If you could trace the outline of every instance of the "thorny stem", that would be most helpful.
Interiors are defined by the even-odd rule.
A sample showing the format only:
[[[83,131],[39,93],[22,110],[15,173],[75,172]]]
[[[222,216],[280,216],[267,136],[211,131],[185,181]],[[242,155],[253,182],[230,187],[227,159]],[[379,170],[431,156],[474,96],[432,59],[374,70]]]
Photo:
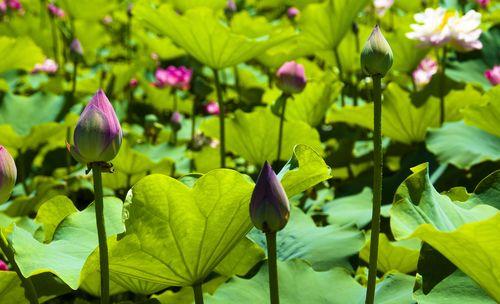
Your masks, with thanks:
[[[226,156],[225,147],[225,113],[223,96],[219,78],[218,71],[219,70],[213,69],[215,83],[217,95],[219,106],[219,113],[220,135],[220,167],[225,169],[226,165],[225,160]]]
[[[271,232],[269,233],[265,233],[266,237],[268,254],[268,264],[269,280],[270,302],[272,304],[279,304],[279,292],[278,279],[277,264],[276,241],[276,232]]]

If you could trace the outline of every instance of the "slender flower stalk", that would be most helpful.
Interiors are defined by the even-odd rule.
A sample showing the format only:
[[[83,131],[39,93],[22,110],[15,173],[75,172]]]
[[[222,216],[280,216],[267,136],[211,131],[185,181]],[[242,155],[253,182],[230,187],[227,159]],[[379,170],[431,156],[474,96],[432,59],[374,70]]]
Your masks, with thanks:
[[[220,167],[225,169],[226,165],[225,158],[226,158],[225,145],[225,114],[224,105],[223,94],[219,77],[218,70],[214,69],[213,68],[215,86],[219,105],[219,118],[220,140]]]
[[[204,303],[203,296],[202,284],[200,283],[199,283],[192,286],[194,294],[195,304],[202,304]]]
[[[377,25],[372,32],[363,49],[361,56],[361,65],[364,72],[372,77],[373,83],[374,123],[373,143],[374,147],[373,201],[369,266],[369,271],[365,304],[374,304],[375,289],[377,270],[378,246],[379,242],[381,199],[382,197],[383,159],[381,139],[382,121],[381,79],[384,77],[391,67],[393,62],[393,56],[392,51]]]
[[[79,40],[75,38],[72,42],[70,46],[71,53],[73,61],[73,65],[72,84],[72,88],[71,92],[72,102],[74,102],[77,85],[77,77],[78,63],[81,58],[83,55],[83,49],[81,44]]]
[[[446,118],[445,113],[445,92],[446,80],[446,76],[445,72],[446,72],[447,51],[447,47],[445,45],[442,49],[442,55],[440,61],[440,84],[439,89],[440,103],[440,118],[439,122],[441,126],[444,123]]]
[[[276,103],[279,105],[281,104],[280,115],[279,131],[278,136],[278,145],[277,156],[276,160],[279,161],[281,157],[282,145],[283,135],[283,131],[285,116],[287,99],[291,96],[285,93],[282,93]]]

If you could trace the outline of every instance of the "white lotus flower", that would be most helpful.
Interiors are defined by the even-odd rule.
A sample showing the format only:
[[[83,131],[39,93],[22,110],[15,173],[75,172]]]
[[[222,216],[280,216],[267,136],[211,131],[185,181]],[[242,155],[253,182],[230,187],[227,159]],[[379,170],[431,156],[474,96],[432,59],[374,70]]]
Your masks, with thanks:
[[[457,16],[456,12],[451,12],[439,7],[436,9],[428,8],[422,13],[418,13],[413,16],[417,24],[412,24],[411,27],[413,31],[406,34],[408,38],[421,41],[422,46],[440,46],[445,44],[451,40],[451,31],[448,22],[450,18],[458,17]]]
[[[469,51],[482,48],[482,44],[479,40],[482,30],[479,28],[481,23],[481,14],[473,10],[469,10],[462,18],[457,17],[449,19],[448,24],[451,32],[452,40],[452,45],[460,51]]]
[[[381,17],[385,15],[386,11],[394,4],[394,0],[374,0],[373,2],[377,15]]]

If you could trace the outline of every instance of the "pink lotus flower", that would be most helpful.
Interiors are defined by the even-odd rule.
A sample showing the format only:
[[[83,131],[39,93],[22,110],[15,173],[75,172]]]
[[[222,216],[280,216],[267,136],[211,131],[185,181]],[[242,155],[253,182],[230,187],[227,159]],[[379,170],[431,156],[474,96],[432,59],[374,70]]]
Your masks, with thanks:
[[[485,74],[485,76],[493,86],[500,84],[500,66],[494,66],[494,68],[490,70],[485,71],[484,76]]]
[[[381,17],[385,15],[386,11],[394,4],[394,0],[374,0],[373,2],[377,15]]]
[[[492,1],[490,0],[476,0],[476,1],[482,8],[486,8],[489,4]]]
[[[189,89],[192,75],[192,70],[182,66],[178,68],[174,66],[170,66],[165,69],[158,68],[155,73],[156,83],[155,81],[155,86],[162,88],[166,86],[173,87],[179,89],[185,90]]]
[[[6,262],[2,260],[0,260],[0,271],[9,271],[9,268]]]
[[[276,82],[277,86],[284,92],[289,94],[293,94],[302,92],[305,87],[307,82],[303,65],[299,64],[294,61],[290,61],[284,63],[278,70],[276,74],[277,79]]]
[[[58,69],[58,65],[57,64],[54,60],[50,59],[46,59],[43,63],[37,63],[32,71],[32,73],[44,72],[45,73],[50,74],[54,74],[56,73]]]
[[[0,12],[3,14],[5,14],[7,10],[7,3],[4,1],[0,1]]]
[[[7,3],[10,9],[18,11],[22,9],[23,8],[22,5],[19,0],[7,0]]]
[[[206,104],[205,104],[204,108],[206,113],[213,115],[215,115],[219,114],[220,110],[219,105],[216,101],[211,101]]]
[[[228,0],[226,4],[226,9],[231,12],[235,12],[237,11],[237,7],[236,3],[232,0]]]
[[[47,8],[51,15],[52,15],[59,18],[63,18],[65,17],[65,13],[63,9],[56,6],[55,4],[51,3],[47,5]]]
[[[298,8],[294,7],[290,7],[289,9],[288,7],[287,14],[288,18],[293,20],[294,19],[300,14],[300,12]]]
[[[413,71],[412,75],[414,82],[417,87],[417,88],[421,88],[428,84],[431,80],[434,74],[436,74],[438,70],[438,66],[437,62],[430,58],[424,58],[420,63],[415,71]]]
[[[129,86],[132,88],[133,88],[137,87],[138,83],[138,80],[136,78],[132,78],[129,82]]]

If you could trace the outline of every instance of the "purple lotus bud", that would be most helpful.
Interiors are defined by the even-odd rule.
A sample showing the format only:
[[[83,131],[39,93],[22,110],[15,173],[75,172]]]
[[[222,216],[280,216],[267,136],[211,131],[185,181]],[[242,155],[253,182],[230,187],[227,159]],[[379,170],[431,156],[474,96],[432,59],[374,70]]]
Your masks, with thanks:
[[[14,160],[7,150],[7,149],[0,145],[0,204],[8,200],[14,187],[16,181],[17,175],[17,171],[16,166]]]
[[[81,114],[74,133],[74,146],[69,147],[71,153],[76,160],[82,163],[87,164],[95,162],[106,162],[110,161],[118,154],[122,141],[122,130],[119,121],[111,104],[103,91],[100,88],[85,108]]]
[[[226,5],[226,9],[231,12],[235,12],[237,11],[237,7],[236,3],[232,0],[228,0]]]
[[[276,74],[277,78],[276,82],[278,87],[284,92],[289,94],[293,94],[302,92],[306,85],[307,81],[303,65],[299,64],[294,61],[290,61],[283,64],[278,70]]]
[[[0,271],[9,271],[9,268],[6,262],[2,260],[0,260]]]
[[[250,217],[255,227],[264,232],[267,233],[277,232],[285,227],[288,221],[290,212],[290,205],[284,189],[275,173],[267,161],[266,161],[262,168],[253,191],[250,204]]]
[[[373,30],[364,47],[361,54],[361,65],[363,72],[371,76],[376,75],[385,76],[386,74],[392,66],[393,62],[393,54],[390,46],[382,34],[378,25],[373,29]]]
[[[82,46],[80,42],[76,37],[72,42],[70,46],[70,51],[78,55],[83,56],[83,50]]]
[[[65,17],[65,13],[63,9],[58,7],[54,4],[53,3],[49,3],[47,6],[47,8],[50,14],[55,17],[59,18],[63,18]]]
[[[300,13],[299,9],[295,7],[290,7],[289,9],[288,7],[287,14],[288,18],[292,20],[296,18]]]

